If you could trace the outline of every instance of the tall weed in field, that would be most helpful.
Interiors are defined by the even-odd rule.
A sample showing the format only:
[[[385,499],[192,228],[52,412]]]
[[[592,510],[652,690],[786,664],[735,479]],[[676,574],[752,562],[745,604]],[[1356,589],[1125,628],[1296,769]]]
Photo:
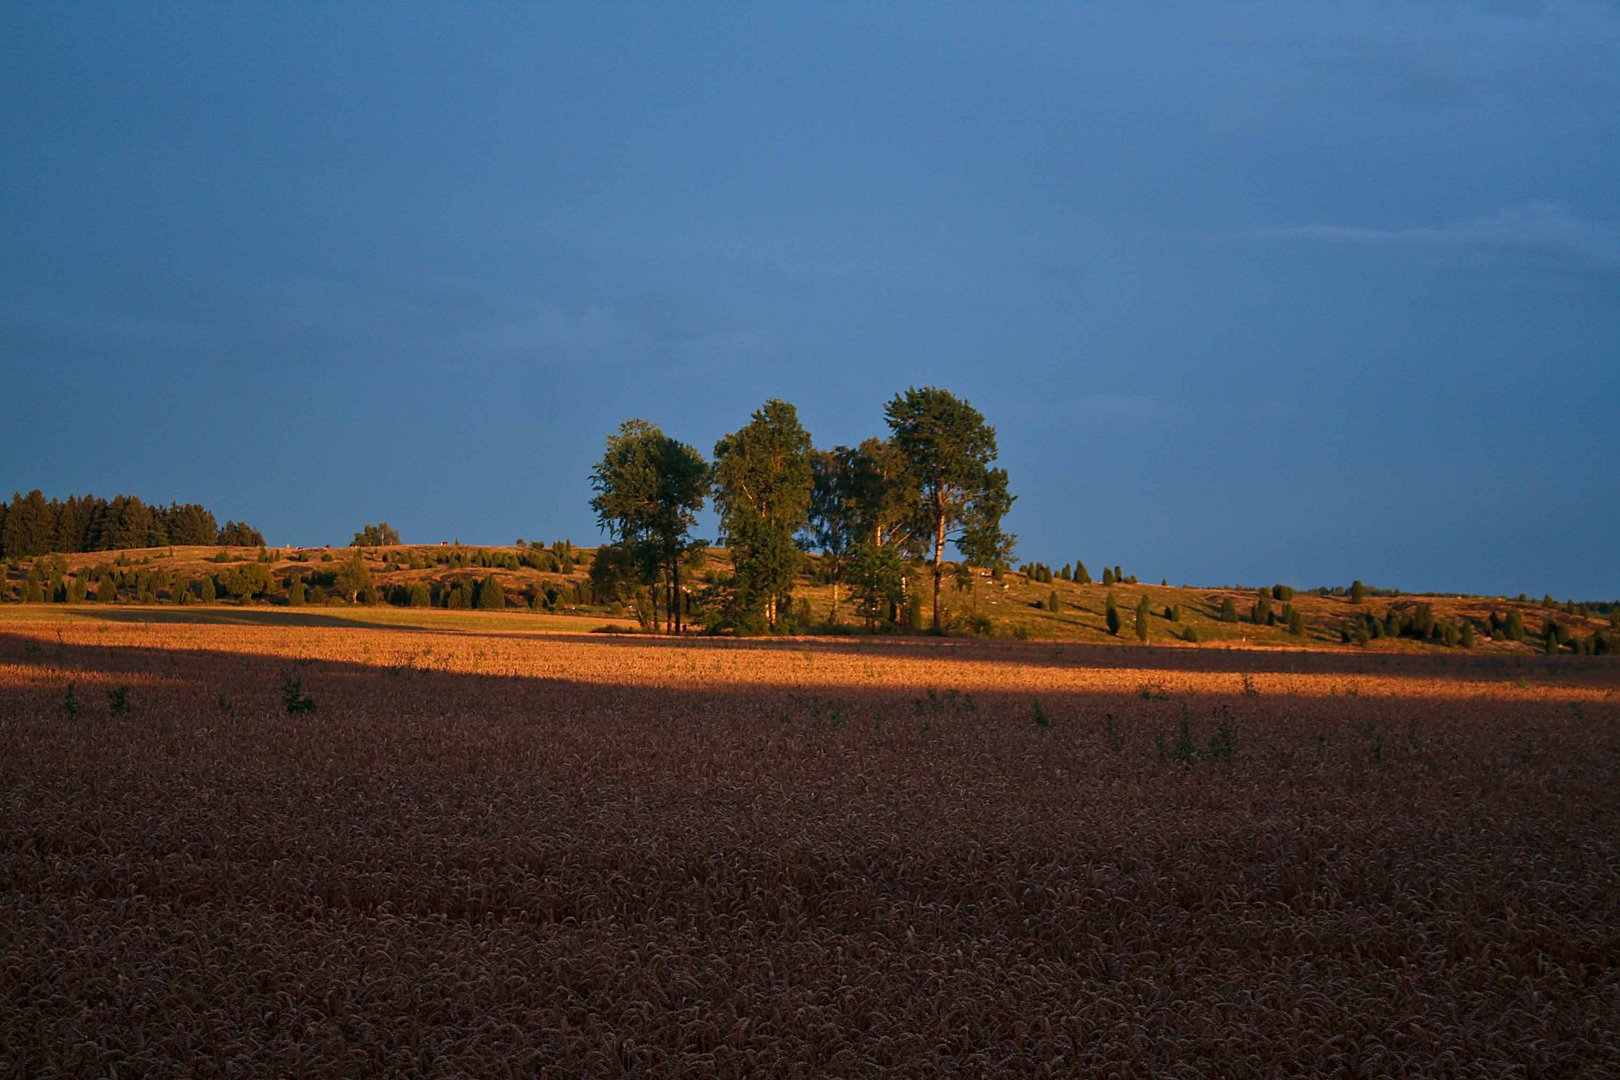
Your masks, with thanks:
[[[298,714],[313,713],[317,711],[316,703],[311,696],[304,692],[301,680],[290,671],[283,673],[282,685],[283,705],[287,714]]]
[[[1376,725],[1368,723],[1364,729],[1369,739],[1369,748],[1371,756],[1375,761],[1381,761],[1383,756],[1383,741],[1382,734]]]
[[[1121,735],[1116,721],[1112,713],[1104,713],[1104,727],[1105,735],[1110,750],[1115,753],[1119,753],[1123,747]]]
[[[1181,707],[1178,722],[1177,737],[1170,750],[1170,759],[1177,762],[1190,762],[1196,759],[1199,753],[1198,748],[1191,735],[1190,714],[1187,706],[1184,702]]]
[[[1217,708],[1219,722],[1216,731],[1208,743],[1207,754],[1211,759],[1220,760],[1234,756],[1237,751],[1237,740],[1229,712],[1224,705]]]

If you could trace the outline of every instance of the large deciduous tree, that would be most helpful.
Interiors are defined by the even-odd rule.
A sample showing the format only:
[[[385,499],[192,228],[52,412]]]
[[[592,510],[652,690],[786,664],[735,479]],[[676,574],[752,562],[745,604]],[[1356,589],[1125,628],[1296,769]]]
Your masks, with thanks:
[[[400,545],[399,533],[385,521],[375,524],[366,523],[354,536],[350,546],[359,547],[388,547]]]
[[[681,632],[681,558],[699,542],[688,537],[710,486],[711,468],[694,448],[667,436],[655,425],[640,418],[625,421],[607,441],[604,455],[590,476],[596,495],[590,502],[600,525],[615,545],[621,546],[641,572],[648,587],[655,587],[662,572],[668,592],[667,611],[670,632]]]
[[[954,544],[968,564],[993,567],[1007,562],[1015,538],[1002,531],[1000,522],[1012,504],[1006,470],[993,466],[997,456],[995,431],[971,405],[940,388],[911,388],[896,396],[884,409],[894,445],[907,462],[911,511],[917,542],[931,565],[933,585],[932,628],[941,629],[941,588],[947,544]]]
[[[839,589],[846,577],[850,560],[862,539],[855,501],[852,495],[853,453],[849,447],[840,446],[830,450],[814,450],[811,455],[812,485],[809,512],[805,530],[806,545],[822,552],[822,576],[831,586],[832,598],[829,622],[837,623],[840,602]]]
[[[913,553],[915,536],[910,464],[891,440],[870,437],[856,447],[841,446],[812,454],[813,482],[807,544],[822,551],[825,576],[833,585],[833,621],[837,619],[840,584],[848,580],[860,601],[860,612],[872,626],[876,621],[897,619],[899,605],[904,603],[907,579],[903,555]]]
[[[774,398],[755,411],[747,425],[715,443],[715,499],[735,567],[734,615],[740,628],[756,622],[761,615],[773,631],[788,607],[802,557],[793,537],[808,519],[814,487],[811,438],[799,421],[794,405]]]

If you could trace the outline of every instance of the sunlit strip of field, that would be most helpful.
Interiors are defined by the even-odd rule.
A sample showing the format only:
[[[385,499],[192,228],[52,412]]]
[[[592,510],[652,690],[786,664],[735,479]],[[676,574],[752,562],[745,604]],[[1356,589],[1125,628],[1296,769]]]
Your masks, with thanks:
[[[178,679],[235,655],[366,669],[435,671],[613,685],[717,690],[780,689],[1056,694],[1105,694],[1329,697],[1471,698],[1605,700],[1620,692],[1620,664],[1608,658],[1327,653],[1307,651],[1107,647],[926,638],[881,639],[860,637],[784,640],[683,639],[581,633],[578,619],[539,616],[509,617],[450,612],[397,612],[391,624],[370,623],[365,612],[340,618],[260,612],[250,624],[176,616],[172,609],[149,609],[141,619],[122,611],[110,621],[94,608],[39,620],[10,617],[0,624],[0,656],[9,659],[17,678],[44,679],[78,649],[93,649],[129,671],[153,670]]]

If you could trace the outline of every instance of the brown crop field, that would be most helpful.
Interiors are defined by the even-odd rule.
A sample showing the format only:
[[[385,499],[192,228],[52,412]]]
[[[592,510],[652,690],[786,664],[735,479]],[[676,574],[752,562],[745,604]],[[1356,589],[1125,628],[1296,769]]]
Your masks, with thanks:
[[[1599,1075],[1620,1068],[1620,664],[1612,657],[1145,647],[970,639],[671,640],[578,632],[580,621],[533,615],[16,605],[0,613],[0,1076],[728,1075]]]

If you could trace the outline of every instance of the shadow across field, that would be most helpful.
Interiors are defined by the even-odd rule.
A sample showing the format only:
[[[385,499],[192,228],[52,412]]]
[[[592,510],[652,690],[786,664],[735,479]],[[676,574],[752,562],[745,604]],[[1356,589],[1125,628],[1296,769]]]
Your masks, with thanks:
[[[997,665],[1010,664],[1065,670],[1099,669],[1266,675],[1354,675],[1396,679],[1460,678],[1489,680],[1527,678],[1609,682],[1620,676],[1620,658],[1491,651],[1468,652],[1459,650],[1408,652],[1107,644],[921,636],[868,636],[756,638],[689,636],[677,638],[645,633],[591,634],[592,617],[550,616],[532,626],[523,625],[524,615],[514,615],[512,624],[490,625],[475,621],[479,613],[434,611],[427,622],[394,621],[303,609],[207,607],[195,608],[147,608],[85,607],[72,613],[87,620],[122,625],[335,629],[498,637],[533,636],[539,641],[656,651],[698,649],[757,653],[762,660],[782,654],[905,658],[909,660]]]
[[[319,610],[264,607],[242,608],[223,606],[137,608],[88,606],[71,608],[70,615],[88,621],[126,625],[225,626],[229,627],[361,629],[445,634],[584,633],[580,628],[552,629],[561,621],[582,627],[606,623],[623,625],[623,620],[605,615],[551,615],[533,616],[518,612],[510,613],[430,610],[424,622],[414,622],[405,616],[397,621],[327,613]],[[493,620],[510,619],[516,623],[535,618],[536,626],[485,625],[475,620],[487,617]],[[421,612],[425,609],[384,609],[388,611]],[[363,608],[351,608],[344,611],[367,611]]]
[[[440,632],[433,628],[401,623],[390,623],[323,614],[318,612],[257,608],[231,608],[123,609],[109,607],[74,612],[90,620],[129,625],[141,624],[202,626],[209,625],[273,628],[284,627],[350,629],[368,629],[415,632]]]
[[[1362,1072],[1586,1075],[1614,1057],[1605,1018],[1620,951],[1615,769],[1620,702],[1478,695],[1485,677],[1443,699],[1241,695],[1237,677],[1185,681],[1215,688],[1149,696],[1126,666],[1277,661],[1265,654],[938,641],[690,641],[542,634],[370,641],[375,661],[322,625],[299,634],[150,627],[0,632],[0,1024],[0,1074],[167,1072],[173,1061],[222,1060],[268,1075],[409,1075],[428,1060],[455,1074],[944,1075],[1200,1072],[1315,1075],[1351,1072],[1346,1046],[1392,1046]],[[795,685],[791,679],[854,670],[844,652],[871,654],[886,683]],[[994,661],[1111,666],[1091,682],[1025,669],[1004,681],[987,669]],[[440,646],[490,669],[439,667]],[[352,1016],[353,1040],[328,1025]]]
[[[1304,652],[1278,655],[1259,651],[1058,646],[1038,643],[994,644],[923,639],[807,640],[673,639],[643,636],[488,630],[479,636],[541,651],[557,646],[586,647],[604,661],[543,671],[468,670],[429,650],[403,650],[360,659],[158,644],[63,641],[0,631],[0,664],[13,663],[72,676],[146,676],[199,685],[253,676],[272,682],[289,669],[346,680],[435,676],[436,686],[472,696],[480,683],[645,692],[651,700],[678,690],[720,698],[753,694],[909,698],[923,692],[970,692],[981,697],[1109,700],[1146,695],[1143,689],[1180,676],[1225,675],[1364,676],[1385,687],[1410,683],[1417,697],[1473,697],[1508,686],[1620,691],[1620,663],[1610,658],[1389,655],[1357,656]],[[851,654],[889,666],[884,678],[867,680],[844,666],[818,678],[816,655],[841,658]],[[432,628],[388,626],[310,615],[272,625],[351,630],[409,630],[426,636]],[[1176,689],[1175,697],[1237,698],[1253,692],[1244,681],[1218,679]],[[1052,671],[1053,681],[980,679],[975,673],[995,664]],[[729,664],[698,667],[694,654],[711,651],[728,655]],[[1311,691],[1268,686],[1266,697],[1317,697]],[[1102,681],[1086,686],[1060,675],[1100,672]],[[1420,685],[1438,679],[1451,687],[1437,696]],[[641,670],[638,676],[617,674],[620,661]],[[469,634],[465,628],[448,628],[450,634]]]

